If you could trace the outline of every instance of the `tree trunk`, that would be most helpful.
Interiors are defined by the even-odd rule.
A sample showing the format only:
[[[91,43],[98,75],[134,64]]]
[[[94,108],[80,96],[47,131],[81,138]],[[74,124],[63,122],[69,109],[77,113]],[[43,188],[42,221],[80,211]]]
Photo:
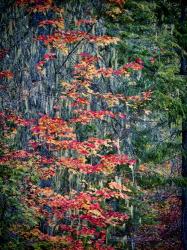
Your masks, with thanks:
[[[183,187],[182,192],[182,243],[184,250],[187,250],[187,187]],[[182,176],[185,178],[187,178],[187,120],[185,117],[182,122],[182,149],[183,153],[182,160]],[[187,2],[186,0],[182,0],[184,1],[181,1],[181,28],[183,31],[183,27],[185,20],[186,22],[186,10]],[[187,61],[185,57],[183,56],[182,55],[181,62],[181,75],[187,75]]]
[[[187,249],[187,188],[185,187],[183,187],[182,194],[182,238],[184,249],[185,250]],[[187,159],[186,155],[187,149],[187,121],[183,121],[182,128],[182,144],[184,157],[183,155],[182,160],[182,175],[183,177],[187,177]]]

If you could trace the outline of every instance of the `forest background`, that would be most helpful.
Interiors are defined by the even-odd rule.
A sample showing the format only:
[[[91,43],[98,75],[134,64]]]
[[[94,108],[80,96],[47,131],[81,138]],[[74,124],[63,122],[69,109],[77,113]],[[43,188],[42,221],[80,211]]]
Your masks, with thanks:
[[[187,167],[186,153],[187,149],[187,108],[186,104],[187,46],[187,38],[186,1],[135,0],[71,0],[67,1],[37,0],[2,1],[0,3],[1,24],[0,57],[0,100],[1,104],[0,121],[0,191],[0,243],[1,249],[99,249],[153,249],[166,250],[187,249],[187,191],[186,187]]]

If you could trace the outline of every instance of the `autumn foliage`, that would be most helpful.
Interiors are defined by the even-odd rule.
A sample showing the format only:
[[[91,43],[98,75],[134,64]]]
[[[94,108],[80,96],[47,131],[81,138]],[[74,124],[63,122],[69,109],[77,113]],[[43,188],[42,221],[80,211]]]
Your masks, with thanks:
[[[50,249],[67,249],[71,250],[95,249],[102,250],[123,249],[124,243],[121,239],[115,246],[110,238],[116,233],[115,228],[123,229],[131,216],[128,205],[131,200],[132,186],[130,178],[116,175],[119,168],[131,171],[136,164],[136,160],[121,152],[120,142],[110,135],[96,136],[87,136],[83,139],[79,138],[77,130],[78,126],[83,127],[98,122],[110,125],[110,121],[124,122],[128,114],[114,110],[117,105],[124,105],[141,104],[151,99],[152,91],[143,92],[139,95],[130,96],[124,93],[102,92],[93,86],[96,81],[117,77],[121,79],[127,78],[135,72],[143,71],[145,62],[140,58],[129,62],[118,68],[106,67],[100,67],[102,58],[95,53],[91,54],[85,51],[76,54],[76,59],[71,69],[69,80],[63,78],[60,83],[61,88],[54,109],[54,114],[39,114],[37,118],[28,120],[14,114],[0,113],[5,137],[9,135],[9,128],[13,134],[21,127],[25,127],[31,133],[26,149],[13,150],[4,146],[3,155],[0,161],[0,165],[12,166],[15,170],[22,169],[28,173],[22,177],[22,184],[19,188],[23,195],[20,200],[21,204],[31,209],[37,222],[34,226],[28,228],[22,223],[13,224],[10,229],[16,236],[24,240],[29,245],[47,243]],[[75,20],[75,30],[66,30],[63,9],[56,6],[52,1],[26,0],[17,0],[17,8],[23,8],[31,16],[37,13],[51,11],[58,17],[54,19],[46,19],[39,21],[38,27],[43,28],[50,26],[52,32],[38,35],[33,38],[33,42],[45,47],[46,52],[35,66],[37,74],[44,76],[46,67],[55,61],[60,53],[67,58],[71,53],[71,47],[83,42],[99,47],[113,46],[119,42],[120,38],[107,35],[97,35],[92,33],[91,29],[97,22],[97,18]],[[9,70],[2,70],[0,74],[0,79],[6,78],[11,80],[15,75]],[[102,101],[104,108],[98,109],[91,108],[93,99],[98,103]],[[64,102],[69,108],[69,114],[62,116],[58,111],[64,108]],[[106,1],[112,4],[122,7],[125,1]],[[0,55],[1,60],[5,56],[6,51],[1,50]],[[10,129],[11,122],[14,129]],[[36,178],[32,178],[33,172]]]

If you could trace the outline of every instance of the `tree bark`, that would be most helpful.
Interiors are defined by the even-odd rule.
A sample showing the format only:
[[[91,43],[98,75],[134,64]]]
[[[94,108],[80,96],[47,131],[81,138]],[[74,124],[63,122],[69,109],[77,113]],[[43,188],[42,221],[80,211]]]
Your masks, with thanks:
[[[187,187],[183,187],[182,190],[182,243],[184,250],[187,250]],[[182,176],[185,178],[187,178],[187,120],[185,117],[182,122],[182,167]],[[180,20],[181,24],[181,28],[183,32],[183,27],[184,23],[186,20],[186,10],[187,2],[186,0],[182,0],[181,3],[181,18]],[[187,75],[187,61],[185,57],[183,55],[181,58],[181,75]],[[184,99],[183,102],[186,102]]]
[[[184,250],[187,250],[187,188],[185,187],[183,187],[182,194],[182,238]],[[182,165],[182,176],[186,178],[187,178],[187,142],[187,121],[183,121],[182,128],[182,146],[183,150]]]

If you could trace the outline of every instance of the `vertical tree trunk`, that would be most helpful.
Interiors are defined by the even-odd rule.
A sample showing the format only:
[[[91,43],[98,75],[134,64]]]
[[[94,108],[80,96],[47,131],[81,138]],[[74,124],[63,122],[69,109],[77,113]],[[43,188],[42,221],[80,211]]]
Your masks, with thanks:
[[[187,187],[183,187],[182,192],[182,243],[184,250],[187,250]],[[185,119],[182,122],[182,148],[183,152],[182,161],[182,176],[186,178],[187,178],[187,118],[183,118]],[[181,3],[181,28],[182,32],[184,32],[183,27],[184,23],[186,20],[186,10],[187,2],[186,0],[182,0]],[[187,75],[187,61],[185,57],[183,56],[182,55],[181,62],[181,75]],[[185,100],[182,101],[186,102]]]
[[[187,188],[185,187],[183,187],[182,194],[182,238],[184,250],[187,250]],[[187,121],[183,121],[182,128],[182,144],[184,157],[183,155],[182,160],[182,176],[187,178],[187,153],[186,155],[187,149]]]

